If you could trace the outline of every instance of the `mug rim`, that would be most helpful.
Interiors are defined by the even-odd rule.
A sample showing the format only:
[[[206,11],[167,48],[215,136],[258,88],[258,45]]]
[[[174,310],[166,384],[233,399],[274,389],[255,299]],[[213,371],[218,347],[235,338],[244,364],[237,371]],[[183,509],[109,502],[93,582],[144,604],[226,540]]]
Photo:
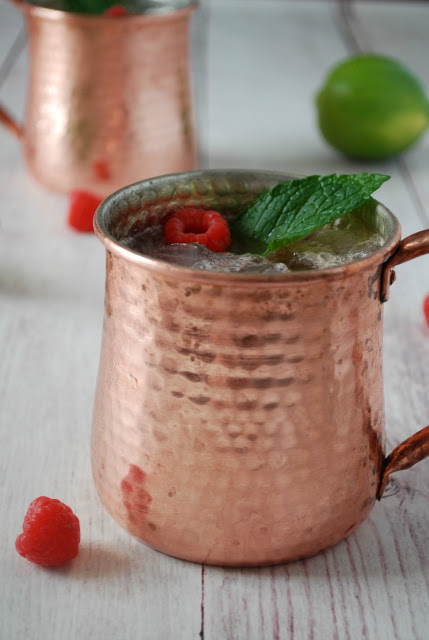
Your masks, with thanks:
[[[125,194],[130,195],[144,188],[153,189],[154,183],[177,181],[207,177],[217,178],[231,176],[238,178],[243,177],[264,177],[280,182],[286,178],[292,179],[306,176],[285,172],[244,169],[203,169],[201,170],[168,174],[139,181],[126,186],[109,195],[98,207],[94,216],[94,230],[97,237],[109,252],[149,271],[160,275],[169,276],[182,280],[211,284],[222,283],[239,284],[244,286],[257,284],[278,286],[280,284],[311,282],[319,278],[334,280],[352,275],[369,268],[382,265],[395,251],[401,240],[401,226],[396,216],[382,203],[374,199],[391,224],[390,235],[381,247],[367,256],[353,260],[343,265],[322,269],[314,269],[291,271],[285,273],[263,274],[196,270],[189,267],[168,263],[159,259],[146,256],[120,243],[108,230],[108,213]]]
[[[86,25],[93,24],[98,28],[100,22],[120,26],[125,22],[133,21],[133,23],[140,21],[147,23],[156,22],[168,19],[178,19],[185,16],[199,8],[200,0],[171,0],[171,5],[168,9],[138,14],[132,14],[124,16],[120,21],[113,20],[109,17],[102,14],[95,14],[73,13],[52,7],[29,3],[22,0],[11,0],[17,9],[28,15],[43,19],[56,21],[85,22]],[[178,6],[171,6],[176,2]]]

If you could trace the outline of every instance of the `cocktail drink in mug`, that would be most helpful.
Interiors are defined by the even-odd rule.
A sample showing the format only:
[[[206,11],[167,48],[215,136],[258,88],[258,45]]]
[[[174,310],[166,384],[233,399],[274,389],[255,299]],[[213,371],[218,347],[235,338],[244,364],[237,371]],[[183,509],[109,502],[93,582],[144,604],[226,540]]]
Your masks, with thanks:
[[[372,200],[354,213],[292,246],[282,247],[267,256],[215,254],[195,245],[164,247],[160,230],[171,215],[186,206],[218,210],[234,227],[243,210],[262,193],[294,176],[258,171],[202,171],[160,177],[131,185],[108,197],[97,210],[95,231],[107,249],[105,314],[92,434],[92,465],[96,487],[106,508],[124,528],[153,548],[174,556],[213,565],[248,566],[275,564],[311,556],[343,539],[367,517],[393,471],[408,467],[429,455],[429,426],[410,438],[386,458],[382,367],[382,334],[383,308],[396,264],[429,252],[428,230],[401,241],[398,220],[382,205]]]
[[[383,231],[375,226],[371,228],[367,223],[372,221],[370,215],[376,203],[372,203],[366,207],[353,212],[343,218],[339,218],[302,240],[264,256],[250,253],[235,246],[235,251],[227,250],[215,253],[203,244],[195,243],[180,243],[166,244],[164,237],[164,224],[155,225],[122,241],[122,245],[146,256],[184,267],[206,271],[213,271],[231,273],[278,274],[296,271],[332,268],[367,256],[381,247],[384,243]]]

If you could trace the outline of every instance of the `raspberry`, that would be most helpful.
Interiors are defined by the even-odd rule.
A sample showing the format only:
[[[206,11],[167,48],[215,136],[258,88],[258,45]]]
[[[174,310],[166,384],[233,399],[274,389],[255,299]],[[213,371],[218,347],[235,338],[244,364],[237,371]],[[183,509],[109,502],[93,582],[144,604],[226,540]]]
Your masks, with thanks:
[[[21,556],[34,563],[44,566],[57,566],[74,558],[78,555],[80,539],[80,526],[79,521],[70,508],[58,500],[42,496],[36,499],[30,504],[23,523],[23,533],[18,536],[15,543],[16,549]]]
[[[425,298],[423,304],[423,310],[427,326],[429,327],[429,293]]]
[[[128,12],[123,6],[119,5],[114,5],[105,11],[103,15],[107,17],[113,17],[111,18],[122,17],[130,14]]]
[[[102,199],[86,192],[80,191],[73,191],[70,196],[70,206],[68,216],[68,225],[75,230],[81,232],[93,232],[93,217],[98,206],[102,201]]]
[[[111,176],[111,172],[110,172],[108,164],[104,160],[100,160],[93,163],[92,167],[94,175],[98,181],[106,181],[110,180]]]
[[[167,221],[165,225],[165,244],[182,243],[198,243],[204,245],[213,252],[219,252],[224,251],[230,246],[230,232],[226,220],[216,211],[188,207],[180,210],[173,214]]]

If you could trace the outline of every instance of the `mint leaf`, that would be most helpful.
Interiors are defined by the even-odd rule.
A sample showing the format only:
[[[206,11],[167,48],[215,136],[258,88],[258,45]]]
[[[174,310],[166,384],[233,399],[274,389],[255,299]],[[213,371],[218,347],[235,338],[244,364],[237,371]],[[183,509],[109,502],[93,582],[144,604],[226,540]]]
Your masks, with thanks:
[[[381,186],[391,176],[364,173],[353,175],[345,175],[311,176],[276,185],[274,188],[258,197],[252,204],[247,207],[231,225],[231,230],[238,240],[256,243],[261,247],[258,253],[264,255],[308,236],[313,232],[334,220],[345,215],[363,204],[371,198],[371,194]]]
[[[72,13],[97,15],[101,15],[113,5],[122,5],[124,4],[123,0],[25,0],[30,4]]]
[[[63,5],[63,10],[73,13],[101,15],[114,4],[122,4],[120,0],[116,2],[113,0],[64,0]]]

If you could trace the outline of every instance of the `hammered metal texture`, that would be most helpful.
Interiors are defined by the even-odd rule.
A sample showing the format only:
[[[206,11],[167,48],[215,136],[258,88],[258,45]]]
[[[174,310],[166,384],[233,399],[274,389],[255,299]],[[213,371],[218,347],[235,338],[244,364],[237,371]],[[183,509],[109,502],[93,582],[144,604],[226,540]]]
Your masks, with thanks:
[[[151,221],[151,214],[140,208],[135,187],[106,201],[98,213],[98,234],[108,247],[104,329],[92,435],[92,463],[95,482],[103,503],[121,525],[150,546],[173,556],[209,564],[243,566],[275,564],[311,556],[343,539],[366,518],[374,503],[380,479],[384,448],[384,411],[382,369],[382,308],[379,296],[381,264],[399,241],[397,229],[379,258],[361,261],[347,267],[313,274],[244,278],[237,275],[204,274],[165,265],[158,269],[107,240],[99,225],[111,223],[110,231],[135,226],[137,217]],[[248,185],[232,198],[237,203],[279,176],[260,174],[258,183],[248,174],[231,178],[228,184]],[[159,194],[167,192],[161,178],[136,189]],[[218,195],[219,202],[231,197],[228,189]],[[192,188],[186,197],[192,199],[196,192]],[[205,174],[191,180],[197,185]]]
[[[24,140],[25,153],[30,170],[39,181],[55,191],[68,192],[74,189],[87,190],[103,197],[125,185],[151,176],[195,168],[196,152],[190,86],[189,55],[189,18],[194,7],[160,15],[134,16],[116,20],[95,16],[81,16],[30,6],[25,10],[28,30],[30,73]]]

